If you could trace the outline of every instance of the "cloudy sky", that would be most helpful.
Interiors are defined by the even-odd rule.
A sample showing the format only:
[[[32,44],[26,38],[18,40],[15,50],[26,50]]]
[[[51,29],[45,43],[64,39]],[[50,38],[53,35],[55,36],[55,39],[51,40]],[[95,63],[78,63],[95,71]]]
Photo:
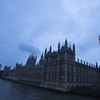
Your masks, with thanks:
[[[0,63],[2,64],[2,68],[6,65],[14,67],[16,63],[16,62],[25,64],[30,54],[37,55],[39,60],[39,58],[41,54],[46,48],[46,46],[48,50],[51,44],[53,50],[57,50],[57,47],[59,40],[62,45],[67,37],[68,43],[69,45],[75,43],[76,47],[76,59],[78,58],[89,62],[93,64],[97,62],[100,64],[100,47],[98,39],[98,37],[100,33],[100,4],[99,0],[48,0],[0,0]]]

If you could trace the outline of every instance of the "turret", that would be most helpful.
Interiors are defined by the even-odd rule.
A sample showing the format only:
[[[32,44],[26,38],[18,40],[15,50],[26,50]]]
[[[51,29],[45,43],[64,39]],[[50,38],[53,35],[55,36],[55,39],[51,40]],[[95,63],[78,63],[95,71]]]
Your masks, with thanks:
[[[69,45],[69,49],[71,50],[71,45]]]
[[[35,58],[32,54],[28,59],[26,63],[26,65],[28,68],[33,67],[34,67],[36,63],[37,55]]]
[[[16,66],[18,66],[18,62],[17,61]]]
[[[49,51],[51,54],[52,49],[51,45]]]
[[[73,44],[73,50],[75,53],[75,44]]]
[[[87,61],[87,65],[88,67],[88,63]]]
[[[65,47],[67,47],[67,38],[65,41]]]
[[[58,44],[58,52],[60,49],[60,41]]]
[[[96,61],[96,68],[98,68],[98,63]]]
[[[81,62],[82,64],[82,59]]]
[[[85,60],[84,63],[85,65]]]
[[[100,71],[100,67],[99,65],[99,69]]]
[[[79,59],[77,59],[77,62],[79,62]]]
[[[39,64],[42,68],[43,62],[43,54],[42,52],[41,59],[39,60]],[[37,66],[38,66],[38,65],[37,64]]]
[[[42,52],[41,59],[43,59],[43,54]]]
[[[47,53],[47,48],[45,48],[45,56]]]

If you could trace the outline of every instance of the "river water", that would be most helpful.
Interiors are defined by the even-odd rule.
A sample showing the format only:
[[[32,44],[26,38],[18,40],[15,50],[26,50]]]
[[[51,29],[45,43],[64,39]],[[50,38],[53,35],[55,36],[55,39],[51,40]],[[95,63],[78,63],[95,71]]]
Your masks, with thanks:
[[[56,92],[51,91],[49,90],[43,89],[36,87],[34,87],[30,86],[17,83],[1,79],[0,80],[0,100],[98,100],[98,99],[87,97],[80,96],[76,95],[68,94],[64,94]]]

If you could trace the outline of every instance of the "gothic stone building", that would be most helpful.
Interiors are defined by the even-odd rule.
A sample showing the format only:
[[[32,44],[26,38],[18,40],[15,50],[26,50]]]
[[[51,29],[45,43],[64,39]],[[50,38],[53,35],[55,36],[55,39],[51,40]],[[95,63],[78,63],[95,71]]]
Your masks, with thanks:
[[[42,58],[40,59],[39,64],[36,65],[36,58],[35,57],[31,55],[31,57],[30,55],[27,61],[25,66],[22,66],[22,64],[19,64],[17,63],[15,68],[11,70],[9,70],[9,74],[8,77],[13,78],[15,78],[27,81],[41,83],[42,79],[42,71],[43,69]]]
[[[65,44],[64,45],[60,47],[60,43],[58,43],[58,50],[56,51],[52,51],[52,47],[51,46],[48,52],[45,48],[44,57],[42,53],[40,60],[38,64],[36,64],[36,57],[30,55],[27,61],[25,66],[22,66],[22,64],[16,64],[16,68],[12,69],[14,70],[9,70],[9,74],[7,74],[9,78],[10,77],[17,78],[28,81],[40,83],[43,86],[54,87],[58,87],[67,88],[81,86],[93,86],[97,85],[98,82],[100,82],[100,68],[98,68],[98,66],[97,62],[95,66],[92,66],[84,61],[85,62],[79,62],[79,60],[75,61],[75,45],[73,44],[72,48],[67,46],[67,40],[65,40]],[[3,71],[6,73],[5,71],[7,70]],[[7,71],[8,73],[8,70]]]

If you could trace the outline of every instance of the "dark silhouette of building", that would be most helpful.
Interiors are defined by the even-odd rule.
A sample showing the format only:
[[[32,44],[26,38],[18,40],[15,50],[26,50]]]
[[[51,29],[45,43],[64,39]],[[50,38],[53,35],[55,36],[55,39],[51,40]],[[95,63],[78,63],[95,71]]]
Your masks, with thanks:
[[[65,40],[65,44],[62,46],[61,47],[59,42],[58,45],[58,50],[56,51],[52,51],[52,49],[51,45],[48,52],[46,48],[43,56],[43,54],[42,54],[38,64],[36,64],[36,57],[32,56],[34,55],[29,56],[28,61],[27,59],[26,65],[19,64],[17,63],[15,68],[11,70],[10,69],[10,68],[5,67],[3,77],[7,77],[18,78],[22,80],[34,82],[41,83],[41,87],[42,86],[61,88],[68,88],[80,86],[95,86],[99,81],[100,83],[100,68],[96,62],[96,65],[91,65],[90,63],[77,59],[77,61],[75,61],[75,45],[74,43],[71,48],[71,45],[69,48],[68,45],[67,40]]]

